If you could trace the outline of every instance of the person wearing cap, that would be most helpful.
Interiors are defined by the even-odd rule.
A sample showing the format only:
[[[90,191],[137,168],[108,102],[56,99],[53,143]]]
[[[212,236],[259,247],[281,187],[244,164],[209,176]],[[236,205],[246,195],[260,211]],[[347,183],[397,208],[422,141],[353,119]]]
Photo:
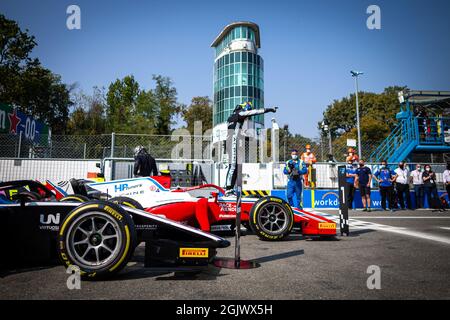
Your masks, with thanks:
[[[288,175],[288,179],[286,195],[289,205],[302,209],[302,175],[307,174],[307,169],[306,165],[302,160],[298,158],[298,151],[295,149],[291,151],[291,159],[287,161],[284,170],[284,174]],[[294,194],[296,197],[297,202],[294,204]]]
[[[227,125],[228,129],[227,134],[226,149],[229,156],[229,165],[226,178],[226,196],[235,195],[234,189],[236,182],[237,176],[238,152],[237,154],[239,135],[245,121],[253,116],[259,115],[270,112],[276,112],[276,108],[270,108],[254,109],[251,102],[245,102],[245,103],[237,105],[227,121]]]
[[[304,175],[304,181],[305,187],[308,187],[310,183],[309,178],[312,167],[312,165],[316,163],[318,161],[317,160],[313,152],[311,152],[311,147],[308,143],[305,148],[306,150],[301,156],[301,160],[305,163],[308,168],[308,173]]]

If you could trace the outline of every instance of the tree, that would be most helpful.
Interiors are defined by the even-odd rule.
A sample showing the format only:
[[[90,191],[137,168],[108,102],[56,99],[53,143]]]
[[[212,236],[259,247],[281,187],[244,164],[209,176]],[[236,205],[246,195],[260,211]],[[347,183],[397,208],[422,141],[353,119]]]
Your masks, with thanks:
[[[187,124],[187,128],[191,134],[194,134],[194,126],[196,121],[202,121],[202,128],[203,132],[208,129],[212,129],[212,103],[208,96],[203,97],[196,97],[192,98],[191,103],[188,107],[182,110],[182,115],[184,120]]]
[[[105,95],[102,89],[94,87],[94,91],[92,96],[86,95],[85,93],[81,92],[75,95],[74,102],[75,106],[74,110],[71,114],[68,124],[67,132],[71,134],[84,135],[93,135],[105,133],[106,125],[106,119],[105,112],[106,106]]]
[[[42,67],[38,59],[33,59],[29,56],[36,45],[35,37],[28,35],[28,29],[24,33],[15,21],[6,19],[6,16],[0,14],[0,100],[1,102],[18,106],[25,112],[31,114],[49,125],[52,129],[54,133],[61,133],[65,132],[66,124],[68,120],[69,108],[72,104],[70,97],[70,88],[61,82],[60,76],[54,74],[49,70]]]
[[[149,134],[154,134],[156,129],[156,121],[157,103],[154,94],[151,90],[146,91],[142,90],[138,95],[136,101],[136,115],[134,120],[135,124],[135,128],[136,132],[141,132]]]
[[[153,78],[156,82],[156,86],[153,91],[156,102],[158,107],[156,119],[156,127],[157,133],[163,135],[167,135],[171,133],[171,128],[174,123],[173,118],[181,112],[181,105],[177,101],[177,91],[173,84],[172,80],[170,78],[159,75],[153,75]]]
[[[388,136],[397,123],[396,115],[399,111],[398,92],[403,90],[407,87],[394,86],[385,88],[381,94],[366,92],[362,92],[358,93],[360,112],[361,138],[363,143],[364,152],[367,156],[372,148],[364,148],[364,146],[376,146]],[[357,135],[356,122],[356,96],[353,94],[340,100],[334,100],[332,104],[328,106],[324,114],[323,120],[328,122],[332,137],[334,138],[334,149],[342,150],[342,154],[334,152],[340,160],[346,148],[346,143],[347,139],[356,139]]]
[[[134,118],[136,114],[136,104],[137,98],[140,92],[139,85],[132,75],[124,77],[122,80],[118,79],[109,85],[107,96],[107,103],[108,107],[107,116],[108,131],[113,132],[115,131],[125,133],[135,132],[134,122]]]

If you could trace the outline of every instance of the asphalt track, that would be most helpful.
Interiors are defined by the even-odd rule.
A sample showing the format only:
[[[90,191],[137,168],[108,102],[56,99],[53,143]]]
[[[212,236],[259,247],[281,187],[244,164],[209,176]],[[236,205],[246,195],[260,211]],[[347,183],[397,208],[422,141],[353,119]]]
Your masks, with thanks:
[[[143,248],[138,248],[136,259],[113,280],[98,282],[82,282],[81,289],[69,290],[66,285],[67,275],[63,266],[58,266],[8,271],[0,274],[0,299],[217,299],[450,299],[450,212],[436,213],[429,211],[407,211],[366,213],[353,211],[350,215],[351,235],[347,237],[340,237],[335,241],[304,240],[298,235],[293,235],[285,241],[274,243],[261,241],[254,235],[242,236],[242,258],[256,260],[261,267],[251,270],[218,269],[212,266],[200,274],[188,275],[142,268]],[[371,265],[379,266],[381,273],[381,289],[368,289],[367,280],[370,275],[366,271]],[[234,245],[220,251],[218,257],[233,257]],[[326,214],[337,214],[327,210]]]

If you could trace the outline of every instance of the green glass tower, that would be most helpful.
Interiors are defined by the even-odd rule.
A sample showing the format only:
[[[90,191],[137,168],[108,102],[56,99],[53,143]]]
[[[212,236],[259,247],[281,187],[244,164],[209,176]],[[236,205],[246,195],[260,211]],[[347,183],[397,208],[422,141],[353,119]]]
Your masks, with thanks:
[[[252,102],[255,108],[264,108],[264,65],[263,60],[258,53],[260,46],[260,34],[258,25],[251,22],[235,22],[226,26],[216,38],[211,46],[215,49],[214,72],[213,124],[215,131],[223,131],[226,127],[226,122],[236,105],[249,101]],[[264,127],[264,114],[254,118],[250,125],[255,129]],[[217,140],[223,140],[222,135],[217,132],[213,134]]]

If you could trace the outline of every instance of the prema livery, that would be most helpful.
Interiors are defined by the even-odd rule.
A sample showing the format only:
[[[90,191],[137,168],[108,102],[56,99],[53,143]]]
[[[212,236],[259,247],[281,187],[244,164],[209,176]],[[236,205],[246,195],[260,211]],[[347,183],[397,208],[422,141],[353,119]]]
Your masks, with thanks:
[[[221,231],[233,229],[236,216],[236,196],[224,197],[225,192],[221,187],[211,184],[207,184],[190,188],[169,189],[164,187],[159,181],[160,177],[143,177],[97,183],[90,183],[86,184],[87,189],[92,189],[107,196],[109,200],[117,203],[134,206],[145,210],[146,212],[197,227],[204,231]],[[332,237],[336,235],[336,226],[335,222],[317,214],[291,207],[283,200],[277,197],[268,196],[260,198],[242,198],[242,215],[241,219],[244,225],[264,240],[281,240],[291,233],[294,227],[299,229],[304,236],[315,237]],[[207,197],[200,197],[193,194],[212,190]]]

